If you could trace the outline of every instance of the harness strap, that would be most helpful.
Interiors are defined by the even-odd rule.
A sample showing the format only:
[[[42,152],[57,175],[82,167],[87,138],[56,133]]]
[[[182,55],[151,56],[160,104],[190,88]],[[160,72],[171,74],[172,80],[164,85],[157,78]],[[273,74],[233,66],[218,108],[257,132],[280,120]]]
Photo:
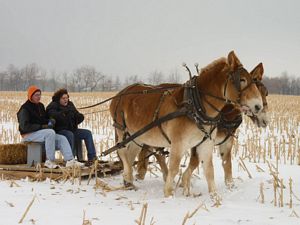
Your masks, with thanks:
[[[182,108],[174,112],[168,114],[162,117],[161,117],[147,125],[145,127],[118,143],[114,146],[103,152],[102,152],[101,156],[105,156],[119,149],[124,147],[131,141],[140,136],[149,130],[155,127],[159,124],[163,123],[169,120],[179,117],[187,115],[187,110],[184,108]]]
[[[194,146],[194,147],[198,147],[199,146],[203,143],[209,138],[211,138],[212,131],[213,132],[216,128],[216,126],[212,127],[212,128],[209,133],[206,132],[204,137],[203,138],[199,143]]]
[[[157,107],[154,113],[153,119],[152,122],[153,122],[158,119],[159,112],[162,104],[165,98],[165,96],[169,94],[168,90],[167,92],[166,90],[162,95],[159,102]],[[169,144],[171,144],[171,142],[168,136],[167,135],[164,131],[160,123],[158,126],[162,134]]]

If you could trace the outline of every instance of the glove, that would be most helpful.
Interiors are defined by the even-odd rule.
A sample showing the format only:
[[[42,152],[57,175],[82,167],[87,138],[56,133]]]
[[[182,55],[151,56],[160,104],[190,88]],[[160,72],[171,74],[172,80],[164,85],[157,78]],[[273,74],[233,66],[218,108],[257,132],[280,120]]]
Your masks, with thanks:
[[[49,119],[48,124],[46,124],[42,125],[42,129],[54,129],[55,123],[56,121],[53,119]]]
[[[47,124],[49,129],[53,129],[55,125],[56,121],[55,119],[49,119],[48,124]]]

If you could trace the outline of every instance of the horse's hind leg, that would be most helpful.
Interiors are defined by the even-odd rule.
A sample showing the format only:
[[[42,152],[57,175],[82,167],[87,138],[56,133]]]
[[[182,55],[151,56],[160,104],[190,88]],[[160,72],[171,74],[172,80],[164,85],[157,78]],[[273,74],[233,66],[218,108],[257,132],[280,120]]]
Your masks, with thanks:
[[[182,179],[180,186],[183,187],[183,191],[184,195],[189,196],[190,194],[190,186],[191,177],[193,172],[199,165],[199,160],[197,152],[195,147],[194,146],[191,150],[191,154],[189,164],[187,168],[183,174]]]
[[[132,173],[133,173],[131,164],[129,162],[127,154],[127,147],[125,147],[118,150],[118,152],[119,158],[121,159],[123,166],[123,176],[124,186],[128,188],[133,187],[133,180]]]
[[[137,171],[136,178],[140,180],[143,180],[147,171],[147,169],[149,161],[148,154],[149,156],[150,147],[147,145],[143,145],[143,146],[139,154],[138,154]]]
[[[143,147],[141,151],[138,156],[137,169],[136,179],[143,180],[147,171],[148,166],[149,162],[149,156],[153,151],[152,147],[151,147],[147,145],[143,145]],[[166,181],[168,170],[166,162],[166,158],[164,155],[157,153],[159,154],[154,154],[155,157],[160,166],[163,176],[164,181]],[[165,148],[157,148],[157,151],[163,150]]]
[[[229,137],[227,141],[221,145],[220,146],[220,153],[222,160],[222,165],[224,170],[225,180],[225,184],[230,187],[232,184],[233,186],[232,169],[231,152],[233,144],[233,137]]]
[[[135,188],[133,184],[133,164],[134,160],[140,149],[140,147],[135,144],[131,142],[124,148],[118,150],[118,152],[119,156],[123,163],[123,178],[125,187],[129,188]]]
[[[168,172],[168,168],[166,163],[166,159],[165,155],[158,153],[159,154],[155,154],[155,156],[157,160],[158,164],[159,163],[161,170],[163,174],[163,178],[166,183],[166,181]],[[163,151],[164,148],[158,148],[158,151]]]

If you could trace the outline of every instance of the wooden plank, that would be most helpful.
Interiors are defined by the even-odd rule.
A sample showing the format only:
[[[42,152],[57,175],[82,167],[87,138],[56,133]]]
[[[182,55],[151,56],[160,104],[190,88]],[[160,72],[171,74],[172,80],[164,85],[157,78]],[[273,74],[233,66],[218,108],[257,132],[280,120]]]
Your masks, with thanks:
[[[39,179],[44,180],[47,178],[54,179],[56,179],[62,175],[63,174],[53,173],[42,173],[42,175],[38,175],[40,174],[36,172],[26,171],[14,171],[0,170],[0,177],[4,179],[23,179],[27,177],[28,177],[35,180],[39,178]]]
[[[16,165],[0,165],[0,170],[3,169],[1,170],[17,171],[21,171],[36,172],[40,171],[40,170],[34,167],[30,167],[26,165],[28,164],[20,164]],[[55,169],[51,169],[43,167],[41,170],[44,173],[63,173],[62,169],[60,168]],[[86,167],[84,168],[82,168],[81,171],[83,173],[89,173],[90,169],[91,168]],[[66,170],[72,170],[71,168],[69,169]],[[67,169],[64,167],[63,167],[63,169]]]
[[[34,180],[43,180],[47,178],[56,179],[60,179],[73,176],[72,175],[74,171],[77,178],[78,176],[78,170],[73,171],[73,168],[66,168],[64,167],[56,169],[42,168],[38,169],[33,167],[30,167],[26,164],[20,164],[16,165],[0,165],[0,176],[2,176],[6,179],[20,179],[28,177]],[[107,162],[101,161],[98,166],[97,171],[98,176],[101,177],[109,174],[112,175],[119,173],[122,169],[122,164],[119,162]],[[91,173],[92,167],[86,167],[81,169],[80,174],[82,178],[88,177]],[[91,175],[94,176],[94,171]]]

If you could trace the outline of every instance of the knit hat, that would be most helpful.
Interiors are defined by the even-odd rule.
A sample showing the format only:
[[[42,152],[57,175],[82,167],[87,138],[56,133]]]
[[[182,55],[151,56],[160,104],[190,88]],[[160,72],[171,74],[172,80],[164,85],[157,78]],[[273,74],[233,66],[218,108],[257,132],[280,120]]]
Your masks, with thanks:
[[[34,86],[31,86],[29,87],[27,93],[28,91],[28,100],[32,101],[31,100],[32,96],[37,92],[39,91],[40,93],[41,91],[38,87],[33,85]]]

